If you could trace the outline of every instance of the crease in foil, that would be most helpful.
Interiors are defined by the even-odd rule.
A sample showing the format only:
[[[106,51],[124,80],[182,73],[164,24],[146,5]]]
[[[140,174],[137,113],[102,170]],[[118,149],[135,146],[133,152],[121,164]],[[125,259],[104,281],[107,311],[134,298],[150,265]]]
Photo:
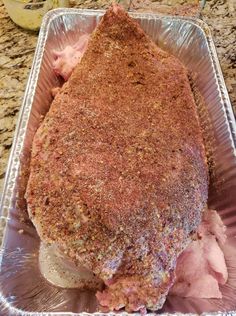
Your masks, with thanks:
[[[105,314],[98,311],[97,303],[93,292],[88,290],[66,289],[54,286],[42,277],[39,269],[38,256],[40,241],[35,229],[28,217],[24,195],[29,169],[28,165],[33,137],[40,123],[41,118],[48,110],[52,100],[50,89],[63,84],[54,74],[52,68],[52,51],[63,49],[66,45],[75,43],[79,36],[85,33],[91,33],[105,11],[66,9],[58,9],[48,13],[43,20],[35,55],[20,113],[6,175],[4,188],[1,201],[0,234],[4,238],[0,254],[0,315],[78,315],[82,316],[95,315],[100,316]],[[227,284],[221,287],[224,299],[218,300],[186,299],[172,296],[168,297],[163,309],[157,314],[192,315],[200,314],[207,315],[236,315],[236,184],[236,130],[234,117],[211,35],[206,24],[194,18],[162,16],[142,13],[132,13],[149,36],[160,46],[180,59],[194,75],[194,83],[204,99],[213,130],[214,142],[212,146],[212,155],[215,163],[213,179],[210,186],[209,207],[218,211],[227,228],[228,240],[223,248],[229,272],[229,279]],[[125,312],[119,312],[123,315],[132,315]],[[118,314],[111,312],[107,315],[113,315]]]

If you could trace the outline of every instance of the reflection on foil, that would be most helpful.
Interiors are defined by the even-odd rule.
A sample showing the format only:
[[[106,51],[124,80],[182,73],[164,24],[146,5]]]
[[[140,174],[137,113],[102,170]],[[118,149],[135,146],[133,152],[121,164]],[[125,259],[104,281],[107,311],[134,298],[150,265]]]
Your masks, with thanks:
[[[0,287],[2,295],[2,301],[0,306],[1,310],[1,316],[3,316],[3,311],[8,315],[15,315],[14,313],[9,314],[9,306],[17,306],[14,312],[21,311],[28,311],[41,312],[45,311],[50,312],[66,312],[69,306],[71,311],[78,312],[81,308],[89,312],[93,312],[96,307],[96,300],[94,299],[89,309],[86,308],[87,298],[90,296],[96,297],[92,291],[80,291],[77,289],[72,289],[70,290],[51,285],[43,276],[39,271],[38,258],[38,251],[27,253],[21,248],[14,250],[2,249],[2,260],[3,258],[0,274]],[[74,303],[79,298],[80,302]]]
[[[60,310],[60,307],[64,305],[66,301],[65,294],[63,290],[56,287],[48,287],[48,282],[38,272],[38,256],[37,252],[33,253],[25,253],[23,249],[19,248],[13,251],[5,250],[2,254],[3,258],[0,275],[1,291],[5,299],[8,304],[17,306],[21,310],[26,310],[36,311],[44,309],[49,311]]]

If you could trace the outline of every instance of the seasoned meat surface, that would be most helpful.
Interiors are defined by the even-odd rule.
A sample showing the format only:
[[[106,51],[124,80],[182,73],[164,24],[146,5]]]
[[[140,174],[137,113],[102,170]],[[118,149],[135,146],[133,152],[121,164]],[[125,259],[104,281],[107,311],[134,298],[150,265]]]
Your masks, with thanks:
[[[104,292],[97,295],[101,304],[115,310],[124,307],[128,310],[156,309],[160,308],[173,281],[177,255],[187,246],[191,235],[200,223],[202,210],[206,207],[208,191],[207,167],[202,137],[196,107],[189,83],[187,70],[175,57],[157,47],[148,37],[137,23],[130,18],[119,6],[113,5],[106,13],[91,37],[86,51],[82,59],[53,101],[49,111],[34,137],[31,162],[31,171],[26,196],[30,215],[42,240],[59,245],[76,263],[86,266],[104,280],[108,287]]]

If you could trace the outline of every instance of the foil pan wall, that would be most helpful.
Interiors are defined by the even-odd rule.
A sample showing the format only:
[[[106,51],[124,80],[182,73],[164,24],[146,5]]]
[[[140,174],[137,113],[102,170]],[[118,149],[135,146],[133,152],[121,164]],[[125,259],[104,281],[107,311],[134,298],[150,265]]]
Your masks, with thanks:
[[[67,44],[73,44],[83,33],[91,33],[96,26],[104,12],[98,11],[67,9],[59,9],[49,12],[44,18],[40,33],[37,47],[20,114],[8,167],[1,204],[1,222],[3,241],[1,252],[0,289],[0,315],[92,315],[104,315],[99,313],[94,293],[88,290],[66,289],[55,287],[44,279],[40,272],[38,264],[38,255],[40,242],[34,227],[28,218],[24,197],[24,191],[27,180],[28,164],[33,136],[43,117],[48,110],[52,99],[50,89],[62,84],[52,71],[53,50],[63,49]],[[223,295],[223,299],[212,300],[194,299],[183,299],[169,296],[163,308],[160,312],[164,315],[174,312],[176,316],[185,313],[204,313],[209,315],[236,314],[236,288],[236,190],[236,130],[234,117],[211,35],[207,26],[202,21],[189,18],[156,16],[158,15],[131,13],[133,17],[138,20],[142,27],[156,43],[179,58],[194,75],[196,84],[205,100],[213,129],[214,141],[212,147],[215,164],[215,176],[210,188],[209,206],[218,211],[227,227],[228,239],[224,251],[229,271],[229,282],[221,288]]]

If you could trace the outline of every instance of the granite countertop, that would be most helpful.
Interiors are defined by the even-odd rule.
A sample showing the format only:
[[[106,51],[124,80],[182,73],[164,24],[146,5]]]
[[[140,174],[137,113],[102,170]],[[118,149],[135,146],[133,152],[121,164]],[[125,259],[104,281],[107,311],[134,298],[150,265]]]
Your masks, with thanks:
[[[8,159],[18,115],[21,104],[37,41],[37,33],[24,30],[17,26],[11,21],[6,12],[1,0],[0,1],[0,193],[2,188]],[[208,0],[205,8],[202,13],[202,19],[210,25],[213,35],[226,83],[234,110],[236,114],[236,29],[235,20],[236,4],[235,0]],[[172,0],[161,0],[157,1],[153,0],[133,0],[132,10],[159,12],[166,14],[195,15],[197,11],[196,1]],[[73,6],[87,8],[106,8],[112,1],[106,0],[73,0]]]

